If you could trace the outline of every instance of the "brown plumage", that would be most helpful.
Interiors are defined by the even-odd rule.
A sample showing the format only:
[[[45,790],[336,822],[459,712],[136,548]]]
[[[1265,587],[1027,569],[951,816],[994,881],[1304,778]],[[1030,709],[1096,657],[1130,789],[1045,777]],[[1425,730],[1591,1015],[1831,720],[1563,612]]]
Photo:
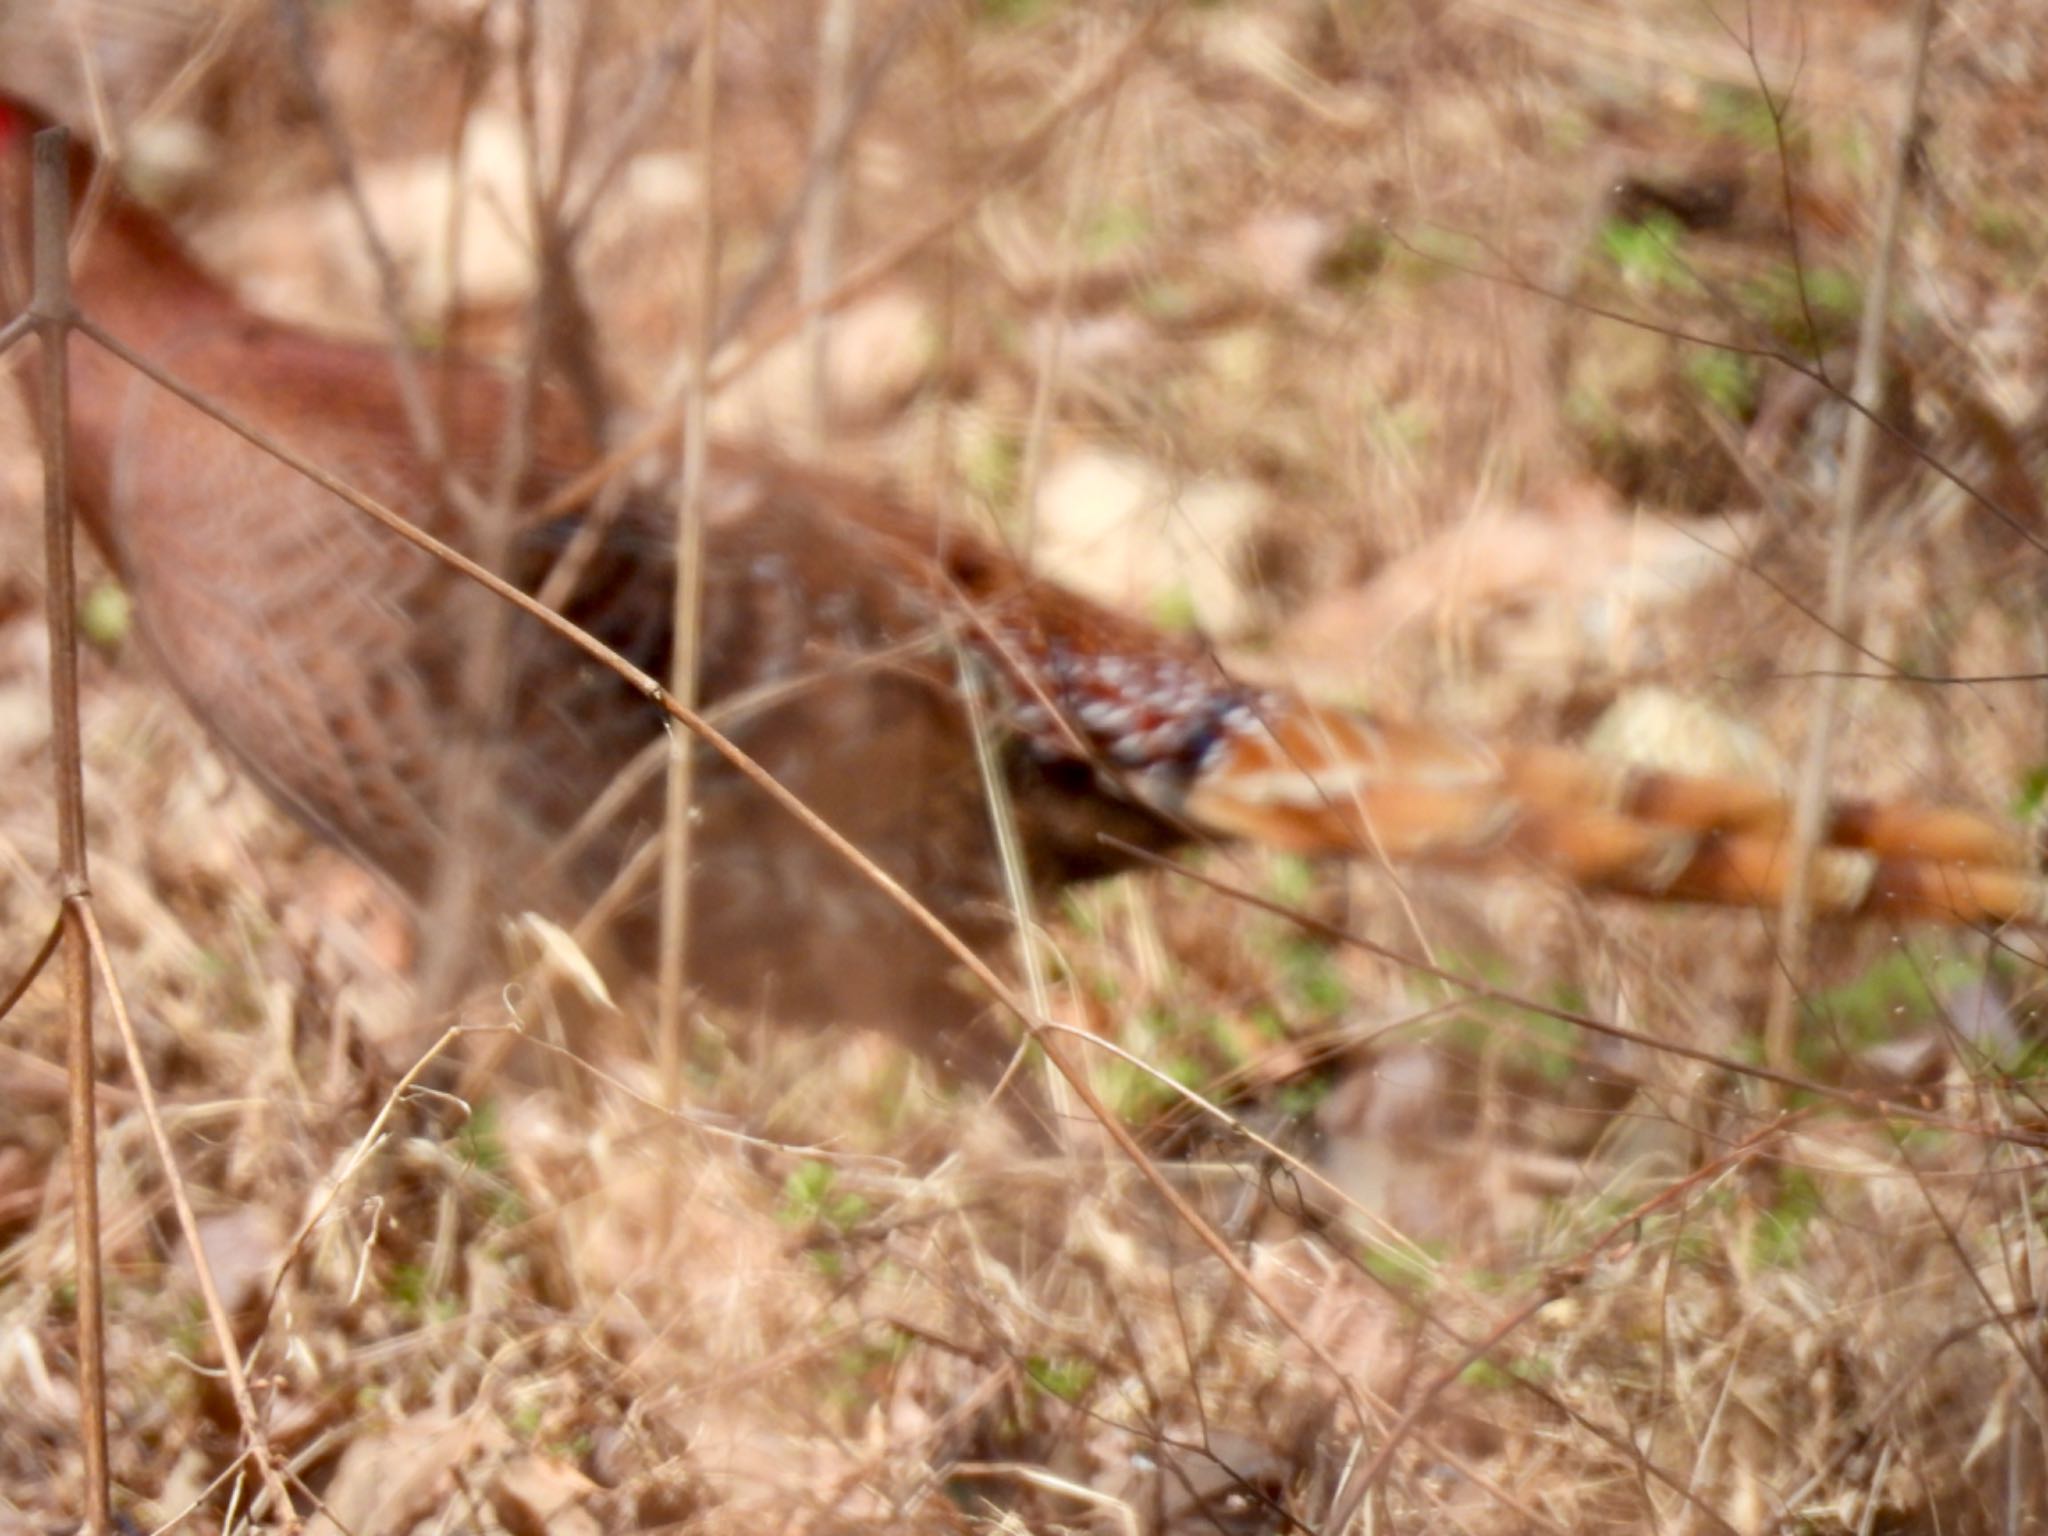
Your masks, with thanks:
[[[960,647],[992,675],[997,743],[1031,876],[1041,889],[1114,871],[1125,858],[1104,836],[1154,849],[1212,833],[1303,851],[1362,853],[1496,871],[1544,866],[1585,888],[1648,897],[1767,905],[1785,887],[1784,804],[1756,785],[1640,772],[1547,748],[1492,747],[1447,733],[1315,706],[1283,690],[1234,682],[1203,652],[1035,579],[1003,552],[870,490],[739,447],[714,450],[704,574],[702,699],[747,752],[979,947],[995,948],[1009,931],[983,783],[956,683]],[[450,604],[462,580],[78,337],[72,427],[79,515],[131,590],[139,623],[164,672],[211,734],[304,822],[423,897],[448,841],[440,762],[465,707]],[[455,543],[465,538],[408,431],[389,357],[257,316],[191,259],[162,221],[113,191],[74,262],[79,306],[131,346],[344,479]],[[821,1019],[870,1019],[922,1035],[972,1012],[941,951],[856,871],[708,755],[699,774],[690,974],[729,1004]],[[660,824],[657,776],[606,798],[663,729],[648,700],[557,638],[522,620],[515,627],[483,886],[501,908],[537,907],[571,923],[602,896]],[[1962,811],[1848,804],[1836,809],[1814,887],[1819,909],[1982,923],[2037,922],[2047,910],[2022,837]],[[628,496],[562,606],[569,617],[658,677],[668,673],[674,560],[670,501]],[[447,358],[429,369],[454,467],[490,484],[515,386],[487,367]],[[535,398],[522,505],[542,503],[596,457],[575,413],[544,391]],[[22,292],[29,109],[0,100],[0,254]],[[509,574],[537,591],[582,525],[575,512],[520,533]],[[652,882],[628,899],[615,926],[644,962],[651,940]]]

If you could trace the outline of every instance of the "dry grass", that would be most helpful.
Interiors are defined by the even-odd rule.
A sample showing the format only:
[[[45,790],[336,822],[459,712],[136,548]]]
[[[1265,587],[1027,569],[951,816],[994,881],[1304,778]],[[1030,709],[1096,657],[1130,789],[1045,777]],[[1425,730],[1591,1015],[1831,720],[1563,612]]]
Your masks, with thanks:
[[[1359,1530],[2019,1532],[2048,1524],[2037,956],[1962,937],[1828,934],[1800,1068],[1820,1090],[1783,1104],[1742,1075],[1774,960],[1756,916],[1622,911],[1530,882],[1473,884],[1207,852],[1198,868],[1538,1004],[1626,1025],[1629,1042],[1466,993],[1160,872],[1077,893],[1050,923],[1054,1009],[1220,1097],[1328,1176],[1326,1186],[1191,1115],[1153,1077],[1104,1056],[1098,1078],[1301,1331],[1280,1327],[1118,1160],[1021,1154],[1009,1125],[882,1044],[716,1022],[692,1061],[691,1117],[652,1109],[645,1059],[586,1050],[567,999],[531,983],[475,1006],[503,1071],[401,1099],[369,1146],[411,1018],[402,923],[212,755],[97,590],[85,718],[96,896],[279,1454],[336,1531],[1326,1531],[1345,1471],[1385,1461]],[[1844,363],[1903,33],[1890,8],[1850,0],[1758,9],[1758,60],[1795,106],[1781,131],[1731,33],[1695,4],[1182,5],[1120,62],[1141,11],[1035,0],[934,7],[878,88],[843,174],[842,272],[987,188],[839,318],[826,455],[1039,545],[1055,572],[1086,580],[1137,482],[1122,594],[1163,620],[1220,626],[1239,660],[1383,706],[1567,739],[1661,687],[1757,728],[1711,748],[1790,759],[1801,741],[1838,415],[1783,368],[1596,319],[1589,305],[1739,342]],[[2048,309],[2048,54],[2024,0],[1957,1],[1938,35],[1896,335],[1901,406],[1935,458],[1999,500],[2009,524],[1899,455],[1868,518],[1860,602],[1874,680],[1850,684],[1838,764],[1848,786],[2010,806],[2043,756],[2040,459]],[[325,168],[266,8],[228,9],[222,31],[106,0],[82,6],[120,121],[190,64],[174,120],[134,138],[136,163],[213,256],[283,307],[370,329],[376,303],[343,233],[306,260]],[[243,1523],[255,1490],[157,1164],[110,1051],[102,1148],[117,1504],[143,1528]],[[0,1531],[60,1526],[78,1504],[57,997],[43,982],[0,1034]],[[658,99],[584,255],[609,387],[644,401],[681,350],[705,195],[675,95]],[[483,48],[482,111],[509,112],[501,6],[374,0],[320,10],[322,71],[367,169],[443,150],[461,119],[463,63]],[[818,5],[727,6],[717,211],[727,296],[742,289],[806,171]],[[0,935],[26,957],[50,920],[44,666],[30,519],[0,519],[0,750],[17,791],[0,804]],[[417,330],[509,346],[523,274],[491,267],[486,196],[458,313],[447,312],[432,252],[413,274]],[[585,67],[614,120],[686,27],[656,4],[608,0]],[[717,407],[734,431],[807,432],[801,337],[736,382]],[[71,35],[0,3],[1,84],[50,96]],[[1737,192],[1721,228],[1620,218],[1609,192],[1625,181]],[[1108,64],[1115,85],[1006,159],[1064,92]],[[0,500],[34,505],[35,467],[9,417]],[[763,336],[797,301],[786,266],[740,331]],[[890,24],[862,6],[856,61]],[[1795,267],[1779,195],[1794,176]]]

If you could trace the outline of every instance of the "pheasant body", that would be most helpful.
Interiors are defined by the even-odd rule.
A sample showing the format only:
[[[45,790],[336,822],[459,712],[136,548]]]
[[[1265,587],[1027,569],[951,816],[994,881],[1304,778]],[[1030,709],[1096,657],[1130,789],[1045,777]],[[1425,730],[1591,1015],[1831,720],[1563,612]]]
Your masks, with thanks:
[[[1503,747],[1312,705],[1284,690],[1235,682],[1204,652],[1039,580],[1000,550],[865,488],[738,447],[716,447],[711,460],[699,666],[702,706],[750,756],[962,934],[987,949],[1009,933],[994,831],[958,673],[970,664],[994,680],[992,730],[1030,876],[1042,889],[1115,871],[1128,845],[1157,850],[1202,833],[1248,836],[1286,848],[1496,868],[1544,865],[1587,887],[1644,896],[1770,903],[1786,888],[1785,806],[1768,788],[1627,770],[1552,749]],[[652,947],[651,841],[659,830],[662,717],[638,691],[555,636],[522,621],[511,628],[502,704],[478,714],[458,636],[475,588],[81,337],[73,337],[73,438],[79,512],[123,578],[162,670],[213,735],[298,817],[424,899],[450,849],[447,743],[465,730],[483,738],[490,766],[482,886],[497,909],[536,907],[571,925],[597,908],[643,962]],[[349,483],[458,545],[471,535],[412,434],[389,356],[255,316],[190,258],[162,222],[114,192],[75,263],[79,307],[112,334]],[[818,1019],[863,1019],[931,1035],[970,1013],[941,951],[859,872],[709,755],[697,778],[690,973],[729,1004]],[[1965,812],[1845,805],[1814,877],[1818,907],[1982,922],[2039,921],[2044,910],[2022,840]],[[675,567],[672,505],[663,496],[634,494],[513,531],[506,573],[652,675],[669,672]],[[478,485],[502,473],[506,423],[525,410],[529,451],[511,500],[540,506],[597,456],[574,411],[473,362],[434,358],[422,370],[440,409],[449,469]],[[25,244],[26,107],[0,99],[0,251],[18,284]]]

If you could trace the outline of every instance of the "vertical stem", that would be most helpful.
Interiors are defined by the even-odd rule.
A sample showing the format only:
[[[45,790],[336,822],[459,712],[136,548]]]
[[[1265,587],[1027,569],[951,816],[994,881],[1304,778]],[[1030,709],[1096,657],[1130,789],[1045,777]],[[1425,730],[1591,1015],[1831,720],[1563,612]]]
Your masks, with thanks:
[[[678,496],[676,578],[669,691],[685,708],[694,709],[698,696],[698,644],[703,583],[703,518],[708,462],[711,333],[716,307],[718,248],[715,196],[716,73],[720,34],[720,0],[704,0],[705,15],[695,63],[694,106],[704,191],[698,254],[698,310],[692,348]],[[682,1008],[688,935],[688,876],[692,798],[692,737],[670,723],[662,854],[657,1013],[657,1057],[663,1101],[672,1105],[680,1094],[683,1038]]]
[[[1028,870],[1016,820],[1014,804],[996,748],[995,727],[989,719],[981,660],[956,640],[955,653],[956,669],[984,791],[1006,899],[1015,923],[1019,957],[1034,1020],[1050,1018],[1050,995]],[[1047,1073],[1055,1131],[1065,1146],[1072,1140],[1065,1134],[1077,1118],[1077,1102],[1065,1078],[1056,1069]],[[991,1101],[1006,1088],[1020,1056],[1015,1056],[990,1096]]]
[[[99,1237],[90,948],[79,902],[88,891],[79,719],[75,583],[68,458],[68,340],[72,314],[67,247],[70,218],[69,137],[62,127],[38,132],[33,143],[34,199],[33,295],[30,310],[41,338],[41,398],[46,556],[46,610],[50,644],[52,732],[63,921],[63,963],[68,1049],[69,1159],[73,1198],[80,1434],[83,1457],[83,1527],[89,1536],[106,1536],[111,1524],[109,1488],[102,1282]]]
[[[820,301],[832,286],[836,267],[848,73],[855,29],[857,0],[824,0],[819,26],[819,57],[811,150],[816,174],[816,195],[806,204],[798,277],[798,301],[805,311],[804,348],[809,370],[806,430],[812,450],[822,449],[829,427],[831,380],[830,374],[831,318]]]
[[[1823,610],[1827,632],[1815,694],[1813,718],[1796,793],[1788,854],[1792,861],[1777,937],[1780,965],[1775,973],[1764,1029],[1765,1062],[1781,1072],[1792,1065],[1798,1001],[1806,969],[1811,925],[1810,870],[1827,809],[1826,790],[1833,731],[1839,711],[1842,679],[1855,663],[1850,640],[1857,626],[1853,595],[1858,525],[1866,498],[1876,434],[1874,413],[1881,408],[1884,343],[1903,205],[1915,142],[1937,0],[1918,0],[1907,32],[1911,53],[1878,220],[1872,272],[1862,312],[1851,398],[1856,407],[1847,426]]]
[[[1046,315],[1044,347],[1038,356],[1035,381],[1018,473],[1015,506],[1022,519],[1016,553],[1027,563],[1036,557],[1039,513],[1037,502],[1049,439],[1051,418],[1059,397],[1069,329],[1073,287],[1080,261],[1082,226],[1090,207],[1100,196],[1116,103],[1113,97],[1098,117],[1090,150],[1077,161],[1067,192],[1057,248],[1051,303]],[[1088,46],[1093,48],[1095,29],[1091,25]]]

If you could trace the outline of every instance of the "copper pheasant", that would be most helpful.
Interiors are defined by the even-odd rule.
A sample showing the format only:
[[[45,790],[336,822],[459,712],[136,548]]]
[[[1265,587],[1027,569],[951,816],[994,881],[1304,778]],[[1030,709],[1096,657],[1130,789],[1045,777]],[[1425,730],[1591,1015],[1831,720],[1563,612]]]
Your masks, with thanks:
[[[1632,770],[1553,748],[1504,746],[1318,706],[1282,689],[1234,682],[1206,652],[1039,580],[1002,550],[865,487],[738,446],[714,448],[703,572],[702,697],[748,754],[978,947],[995,949],[1010,931],[985,787],[958,681],[962,649],[993,678],[993,729],[1029,875],[1042,890],[1116,871],[1130,855],[1204,836],[1485,869],[1546,868],[1587,889],[1650,898],[1769,905],[1785,892],[1787,807],[1767,786]],[[73,339],[73,438],[79,515],[123,581],[160,668],[213,737],[301,821],[422,897],[449,842],[436,765],[465,710],[449,607],[460,578],[81,337]],[[406,418],[389,354],[260,317],[192,257],[161,218],[107,187],[72,278],[81,310],[153,362],[442,537],[463,536]],[[689,974],[726,1003],[793,1017],[878,1021],[929,1040],[972,1011],[941,950],[860,874],[716,759],[698,773]],[[629,770],[664,728],[648,699],[557,637],[523,621],[514,629],[484,886],[502,908],[536,907],[571,922],[601,898],[660,824],[659,786]],[[1817,908],[1972,923],[2038,922],[2044,909],[2022,836],[1962,811],[1846,803],[1835,808],[1813,882]],[[671,500],[649,492],[608,510],[560,610],[656,677],[669,670],[675,551]],[[431,368],[450,465],[487,483],[499,453],[515,386],[494,369],[448,357]],[[521,504],[540,506],[597,457],[578,414],[545,390],[534,397]],[[40,115],[0,98],[0,254],[17,298],[27,257],[27,143]],[[539,591],[591,514],[584,508],[524,528],[509,554],[510,578]],[[644,964],[653,935],[651,890],[627,900],[615,926]],[[81,192],[97,167],[78,149],[73,170]]]

